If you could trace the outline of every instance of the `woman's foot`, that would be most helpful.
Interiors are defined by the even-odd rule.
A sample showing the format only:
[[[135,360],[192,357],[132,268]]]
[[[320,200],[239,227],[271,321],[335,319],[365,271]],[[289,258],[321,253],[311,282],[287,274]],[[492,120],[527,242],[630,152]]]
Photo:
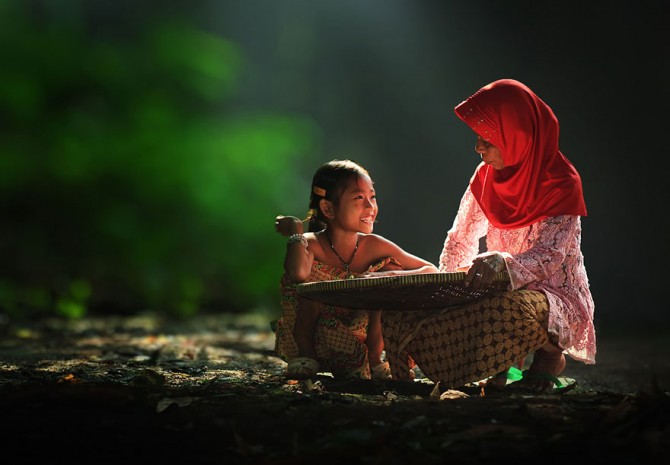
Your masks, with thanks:
[[[516,381],[522,378],[522,371],[526,358],[525,356],[508,369],[500,372],[486,380],[485,387],[495,388],[493,389],[501,390],[505,388],[509,381]]]
[[[485,385],[486,388],[492,388],[498,390],[504,389],[507,383],[507,372],[509,371],[505,370],[487,379]]]
[[[535,353],[531,364],[527,372],[522,380],[518,382],[527,390],[539,393],[551,391],[555,386],[555,382],[551,378],[556,378],[564,372],[566,365],[566,359],[561,350],[556,351],[552,350],[538,349]]]

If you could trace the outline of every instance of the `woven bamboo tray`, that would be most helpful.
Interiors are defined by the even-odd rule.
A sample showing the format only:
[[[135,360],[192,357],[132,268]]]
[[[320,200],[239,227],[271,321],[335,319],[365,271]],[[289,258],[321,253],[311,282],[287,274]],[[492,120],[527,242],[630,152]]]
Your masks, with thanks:
[[[384,277],[362,278],[305,283],[297,285],[297,293],[304,297],[332,305],[358,309],[408,311],[456,306],[472,301],[492,293],[506,290],[509,282],[507,273],[503,272],[498,274],[491,285],[478,289],[472,289],[464,286],[465,272],[452,272],[448,273],[435,273]]]

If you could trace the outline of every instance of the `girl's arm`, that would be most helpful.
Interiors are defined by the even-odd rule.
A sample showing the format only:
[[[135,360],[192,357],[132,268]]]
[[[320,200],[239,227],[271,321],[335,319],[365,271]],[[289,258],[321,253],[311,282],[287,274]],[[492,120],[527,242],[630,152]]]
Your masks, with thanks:
[[[406,251],[393,242],[381,236],[375,234],[371,234],[365,239],[370,241],[371,255],[377,258],[370,261],[373,262],[388,257],[394,257],[403,266],[404,270],[393,270],[374,272],[365,275],[369,277],[378,276],[391,276],[428,273],[435,273],[439,272],[438,268],[430,262]]]
[[[303,282],[309,277],[314,257],[313,253],[310,249],[310,246],[315,240],[313,233],[303,234],[303,225],[302,220],[296,217],[280,215],[276,217],[275,226],[276,231],[281,234],[289,237],[284,262],[284,268],[285,274],[289,281],[294,282]]]

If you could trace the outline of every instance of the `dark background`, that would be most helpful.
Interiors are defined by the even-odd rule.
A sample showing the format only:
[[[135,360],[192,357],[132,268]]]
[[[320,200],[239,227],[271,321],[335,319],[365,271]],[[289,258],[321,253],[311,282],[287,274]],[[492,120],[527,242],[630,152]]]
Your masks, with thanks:
[[[560,148],[582,174],[588,214],[583,220],[583,250],[596,306],[596,329],[642,333],[664,330],[670,318],[659,296],[666,286],[667,172],[665,109],[667,105],[665,23],[660,1],[529,2],[369,0],[365,1],[252,0],[175,2],[39,1],[24,2],[0,0],[0,83],[0,186],[2,215],[0,297],[3,312],[10,317],[54,313],[73,318],[92,313],[133,313],[149,309],[187,317],[200,312],[260,312],[270,319],[279,315],[278,292],[285,242],[272,229],[275,214],[305,215],[312,172],[331,158],[354,158],[369,169],[378,189],[380,213],[375,230],[412,252],[436,263],[462,194],[477,163],[472,132],[454,116],[453,107],[487,83],[504,77],[522,80],[553,108],[561,125]]]

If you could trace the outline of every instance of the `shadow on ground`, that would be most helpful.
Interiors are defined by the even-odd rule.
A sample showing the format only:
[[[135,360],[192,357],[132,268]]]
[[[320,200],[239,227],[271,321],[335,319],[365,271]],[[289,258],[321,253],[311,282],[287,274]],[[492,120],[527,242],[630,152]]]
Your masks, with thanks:
[[[0,364],[0,403],[3,455],[27,460],[61,460],[73,463],[120,464],[144,461],[192,464],[330,464],[349,463],[382,464],[475,464],[493,461],[537,461],[544,464],[587,463],[666,464],[670,451],[670,380],[668,343],[664,339],[630,342],[615,337],[599,339],[599,363],[589,366],[570,361],[565,374],[577,380],[577,387],[563,394],[533,395],[483,390],[475,385],[448,393],[425,378],[412,382],[339,382],[324,373],[312,382],[287,381],[283,375],[285,363],[273,355],[274,336],[265,320],[249,316],[205,316],[187,321],[168,321],[151,315],[128,318],[103,318],[69,322],[50,320],[29,323],[7,322],[1,325]]]

